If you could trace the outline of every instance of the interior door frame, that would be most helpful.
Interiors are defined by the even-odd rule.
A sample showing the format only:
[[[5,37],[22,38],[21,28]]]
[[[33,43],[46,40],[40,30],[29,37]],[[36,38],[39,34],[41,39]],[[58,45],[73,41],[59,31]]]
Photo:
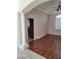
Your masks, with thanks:
[[[32,40],[33,38],[34,40],[34,18],[29,17],[29,18],[26,19],[29,20],[31,19],[33,22],[32,26],[33,25],[32,33],[33,32],[32,34],[33,36]],[[29,35],[29,30],[28,33]]]

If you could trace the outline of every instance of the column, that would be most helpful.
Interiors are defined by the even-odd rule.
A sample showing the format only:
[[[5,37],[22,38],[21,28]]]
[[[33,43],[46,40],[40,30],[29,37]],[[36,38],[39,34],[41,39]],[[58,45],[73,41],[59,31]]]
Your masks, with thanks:
[[[28,28],[26,28],[26,24],[25,24],[26,23],[26,20],[25,20],[25,14],[21,12],[21,24],[22,24],[22,45],[21,48],[23,50],[29,47],[27,40],[28,41],[28,36],[27,36],[29,34],[27,33],[28,32],[27,30],[28,30]],[[26,32],[27,31],[27,32]]]

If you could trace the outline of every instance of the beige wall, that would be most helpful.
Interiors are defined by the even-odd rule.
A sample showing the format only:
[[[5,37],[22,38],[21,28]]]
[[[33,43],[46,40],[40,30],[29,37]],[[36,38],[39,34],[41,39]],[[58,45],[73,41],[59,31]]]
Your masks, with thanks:
[[[35,10],[32,11],[25,16],[28,18],[34,18],[34,39],[36,39],[40,38],[48,33],[48,16],[45,14],[39,11]],[[26,20],[27,20],[27,19],[26,18]]]
[[[61,29],[57,29],[55,28],[56,24],[55,26],[56,15],[52,14],[54,15],[49,15],[48,17],[49,23],[49,27],[48,25],[49,29],[49,32],[47,33],[57,35],[61,35]]]

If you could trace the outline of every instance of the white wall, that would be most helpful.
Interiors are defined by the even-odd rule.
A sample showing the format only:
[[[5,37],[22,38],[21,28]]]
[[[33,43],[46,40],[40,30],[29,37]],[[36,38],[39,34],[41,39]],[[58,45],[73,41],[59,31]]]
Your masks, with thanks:
[[[61,35],[61,30],[55,28],[55,25],[56,15],[49,15],[49,16],[42,12],[34,9],[34,11],[33,9],[30,13],[26,14],[26,21],[28,17],[29,18],[34,18],[34,39],[36,39],[40,38],[45,35],[47,34],[60,35]],[[27,25],[26,24],[26,26],[27,26]],[[26,27],[26,29],[27,29],[27,28]]]
[[[18,5],[19,3],[18,7],[19,7],[18,11],[22,11],[24,8],[34,1],[36,0],[19,0],[18,3],[19,1]]]
[[[22,30],[21,25],[21,15],[22,14],[18,13],[17,25],[17,46],[20,47],[22,43],[22,31],[21,28]]]
[[[34,8],[41,4],[46,2],[51,0],[19,0],[18,3],[19,1],[18,5],[19,3],[18,8],[19,13],[20,12],[27,13],[33,9]]]
[[[32,11],[26,15],[26,18],[30,18],[34,18],[34,39],[36,39],[40,38],[48,33],[48,16],[45,14],[39,11],[35,10]],[[26,19],[26,20],[27,20],[28,19]]]
[[[56,18],[56,15],[54,13],[53,15],[49,15],[48,17],[49,23],[49,32],[47,33],[57,35],[61,35],[61,29],[56,29],[55,25],[56,27],[55,23],[57,22],[55,22]]]

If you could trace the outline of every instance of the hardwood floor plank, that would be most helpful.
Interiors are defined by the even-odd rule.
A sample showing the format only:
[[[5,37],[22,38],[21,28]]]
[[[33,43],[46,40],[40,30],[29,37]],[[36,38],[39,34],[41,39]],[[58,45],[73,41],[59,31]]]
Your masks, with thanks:
[[[53,35],[47,34],[49,35],[46,35],[43,37],[39,39],[29,42],[30,47],[28,48],[31,50],[43,56],[44,57],[46,57],[48,59],[61,59],[61,36]]]

